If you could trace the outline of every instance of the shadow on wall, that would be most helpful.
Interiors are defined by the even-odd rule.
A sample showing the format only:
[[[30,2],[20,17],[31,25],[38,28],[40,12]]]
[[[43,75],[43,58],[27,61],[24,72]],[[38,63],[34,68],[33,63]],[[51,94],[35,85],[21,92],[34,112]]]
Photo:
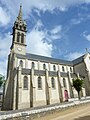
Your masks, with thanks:
[[[73,120],[90,120],[90,116],[83,116],[85,117],[80,117]]]

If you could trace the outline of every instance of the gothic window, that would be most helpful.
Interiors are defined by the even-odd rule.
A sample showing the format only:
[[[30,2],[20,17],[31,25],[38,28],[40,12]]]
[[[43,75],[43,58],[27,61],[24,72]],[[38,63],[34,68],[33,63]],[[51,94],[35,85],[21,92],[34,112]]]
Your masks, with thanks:
[[[63,86],[66,87],[66,80],[67,79],[63,78]]]
[[[32,62],[32,68],[35,68],[35,64],[36,63]]]
[[[23,67],[23,62],[24,61],[20,60],[20,66]]]
[[[65,70],[63,65],[62,68],[63,73]]]
[[[38,89],[41,89],[42,87],[42,80],[40,76],[38,78]]]
[[[17,36],[17,42],[20,42],[20,33],[18,31]]]
[[[70,66],[70,72],[72,72],[72,68]]]
[[[23,87],[24,89],[28,89],[28,77],[26,76],[24,76]]]
[[[46,69],[46,64],[43,64],[43,69]]]
[[[18,28],[18,24],[16,24],[16,28]]]
[[[24,26],[24,30],[26,30],[26,26]]]
[[[55,88],[55,80],[52,76],[51,80],[52,88]]]
[[[56,67],[57,66],[53,65],[53,70],[56,71]]]
[[[24,34],[22,32],[21,37],[21,43],[24,43]]]

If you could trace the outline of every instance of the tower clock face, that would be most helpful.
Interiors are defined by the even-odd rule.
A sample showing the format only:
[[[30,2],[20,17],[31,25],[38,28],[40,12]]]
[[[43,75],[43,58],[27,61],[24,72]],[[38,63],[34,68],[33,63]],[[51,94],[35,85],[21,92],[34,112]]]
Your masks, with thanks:
[[[19,52],[20,51],[23,50],[19,47],[17,48]]]

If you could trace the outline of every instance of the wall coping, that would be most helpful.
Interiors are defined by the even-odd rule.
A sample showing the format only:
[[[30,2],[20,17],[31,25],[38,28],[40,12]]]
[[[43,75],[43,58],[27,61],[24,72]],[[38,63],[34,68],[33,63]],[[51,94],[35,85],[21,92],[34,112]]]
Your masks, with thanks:
[[[58,110],[56,109],[62,110],[66,108],[67,108],[78,105],[88,103],[90,103],[90,97],[85,97],[87,98],[82,98],[81,100],[75,99],[74,98],[72,102],[71,100],[68,102],[62,103],[50,105],[38,107],[23,109],[19,110],[5,111],[3,112],[2,110],[0,113],[0,120],[3,120],[13,118],[17,118],[15,117],[19,118],[17,117],[28,116],[38,114],[40,114],[44,112],[53,111]]]

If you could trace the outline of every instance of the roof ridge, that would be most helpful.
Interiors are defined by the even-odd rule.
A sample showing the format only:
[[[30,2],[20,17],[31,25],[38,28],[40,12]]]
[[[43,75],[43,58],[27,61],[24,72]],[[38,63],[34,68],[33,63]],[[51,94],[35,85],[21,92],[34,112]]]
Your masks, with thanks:
[[[61,59],[57,58],[51,57],[40,55],[30,53],[26,53],[26,54],[30,54],[31,55],[43,57],[51,59],[61,60],[71,62],[73,61]]]

